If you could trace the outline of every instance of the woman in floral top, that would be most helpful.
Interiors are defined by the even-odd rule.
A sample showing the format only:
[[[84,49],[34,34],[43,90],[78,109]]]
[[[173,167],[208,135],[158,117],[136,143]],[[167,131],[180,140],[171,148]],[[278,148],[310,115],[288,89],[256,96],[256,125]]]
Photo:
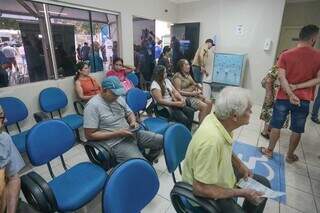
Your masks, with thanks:
[[[269,125],[270,120],[271,120],[275,98],[277,92],[279,88],[279,82],[277,82],[278,76],[278,67],[274,65],[263,79],[261,83],[263,88],[265,88],[266,92],[262,109],[260,116],[260,119],[264,121],[264,128],[262,132],[261,131],[261,135],[267,139],[269,139],[269,133],[271,129]],[[289,121],[287,117],[287,119],[284,126],[287,129]]]

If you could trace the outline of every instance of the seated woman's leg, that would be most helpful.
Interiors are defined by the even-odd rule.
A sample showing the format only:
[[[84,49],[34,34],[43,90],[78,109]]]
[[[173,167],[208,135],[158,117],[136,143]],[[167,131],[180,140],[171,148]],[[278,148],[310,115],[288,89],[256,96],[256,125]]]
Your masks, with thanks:
[[[194,116],[195,110],[192,108],[188,106],[186,106],[182,108],[182,110],[185,115],[188,119],[188,124],[187,126],[190,131],[191,131],[192,125],[193,119],[194,121]]]
[[[191,130],[192,120],[190,124],[190,121],[187,115],[184,113],[183,108],[179,108],[173,107],[172,109],[173,119],[178,122],[183,124],[190,130]],[[193,120],[193,117],[192,118]]]
[[[251,201],[245,200],[242,207],[245,211],[245,212],[250,213],[263,213],[267,200],[268,199],[264,199],[260,204],[256,206],[250,202]],[[271,187],[270,183],[265,177],[258,175],[255,174],[253,177],[253,179],[264,185],[269,188]]]

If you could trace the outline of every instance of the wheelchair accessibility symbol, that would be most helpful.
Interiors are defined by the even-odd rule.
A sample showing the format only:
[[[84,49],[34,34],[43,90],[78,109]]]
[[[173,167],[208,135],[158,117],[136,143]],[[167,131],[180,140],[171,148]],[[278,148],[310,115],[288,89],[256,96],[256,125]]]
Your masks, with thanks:
[[[233,146],[233,151],[246,166],[253,171],[253,173],[266,177],[270,181],[272,190],[285,192],[286,188],[285,187],[285,171],[284,156],[278,153],[274,153],[273,158],[269,159],[265,156],[261,154],[261,153],[257,147],[236,141]],[[283,196],[275,200],[277,200],[284,204],[285,204],[287,197]]]
[[[268,175],[264,177],[266,177],[269,181],[272,181],[275,175],[275,173],[269,164],[265,163],[269,160],[268,159],[266,156],[256,157],[249,157],[249,161],[247,162],[243,161],[243,155],[244,154],[240,153],[236,156],[238,156],[241,161],[242,159],[242,161],[250,170],[254,170],[256,167],[257,162],[261,163],[267,170]]]

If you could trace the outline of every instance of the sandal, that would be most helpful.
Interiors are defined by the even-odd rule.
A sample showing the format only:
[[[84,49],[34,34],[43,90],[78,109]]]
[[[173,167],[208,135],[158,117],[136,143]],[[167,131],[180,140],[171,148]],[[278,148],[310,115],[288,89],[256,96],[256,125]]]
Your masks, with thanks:
[[[286,160],[286,162],[290,164],[291,164],[299,160],[299,157],[297,155],[293,154],[292,157],[288,157],[287,155]]]
[[[269,140],[269,134],[268,133],[266,134],[262,132],[261,131],[261,136],[268,140]]]
[[[269,158],[269,159],[273,157],[273,151],[269,149],[264,147],[260,147],[260,152],[264,155]]]

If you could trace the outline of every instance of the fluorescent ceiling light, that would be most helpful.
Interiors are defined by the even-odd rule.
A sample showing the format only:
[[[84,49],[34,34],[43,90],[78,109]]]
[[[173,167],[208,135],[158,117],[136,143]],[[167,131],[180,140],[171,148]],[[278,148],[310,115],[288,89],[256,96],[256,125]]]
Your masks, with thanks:
[[[63,13],[52,11],[48,11],[49,14],[64,15],[64,16],[69,15],[67,13]],[[44,13],[44,11],[40,11],[38,12]]]
[[[39,19],[37,18],[32,16],[20,15],[12,14],[2,13],[1,16],[3,18],[17,19],[20,20],[31,20],[35,21]]]

